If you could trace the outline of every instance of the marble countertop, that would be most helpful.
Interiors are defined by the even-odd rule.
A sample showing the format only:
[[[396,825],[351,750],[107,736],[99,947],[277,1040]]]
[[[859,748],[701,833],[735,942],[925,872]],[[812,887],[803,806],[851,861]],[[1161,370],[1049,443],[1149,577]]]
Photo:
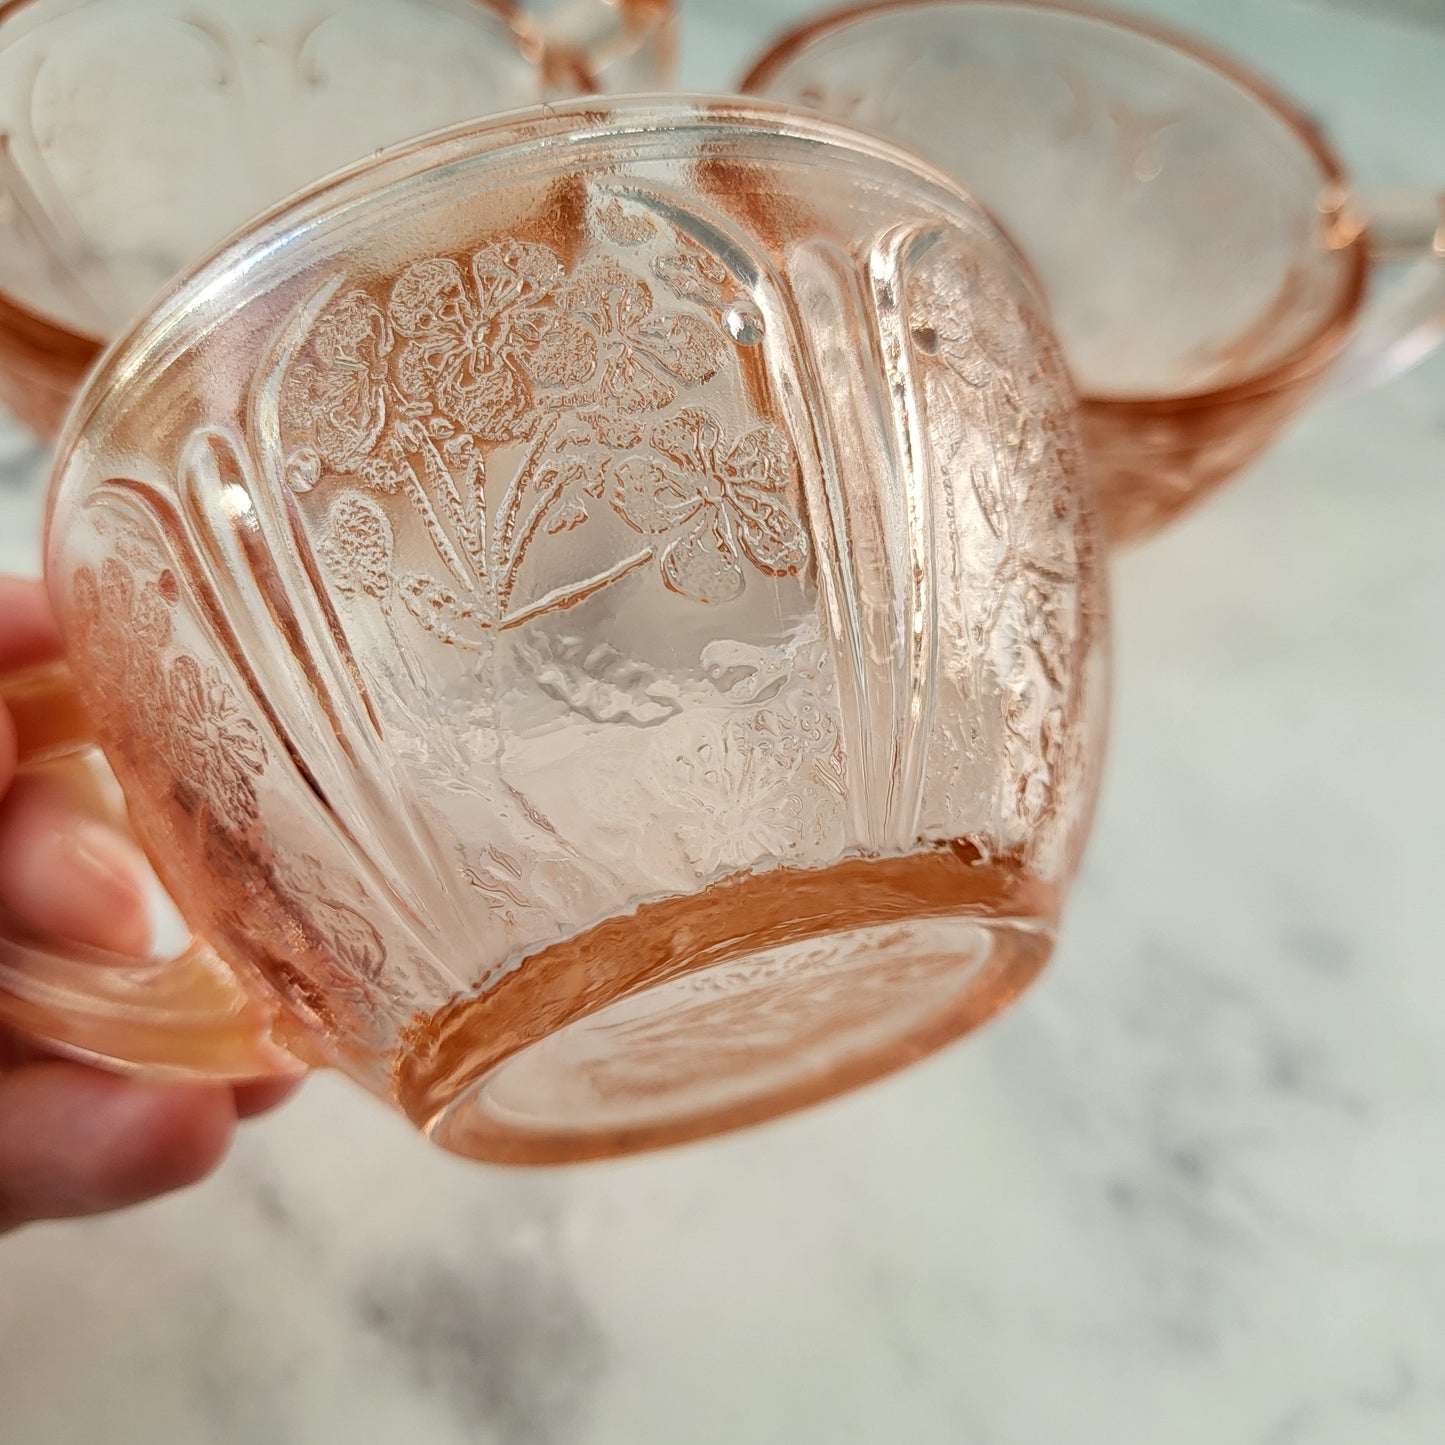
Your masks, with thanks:
[[[1174,532],[1117,564],[1118,696],[1111,766],[1097,830],[1054,966],[1012,1012],[960,1047],[856,1097],[752,1133],[635,1161],[546,1174],[488,1170],[444,1157],[348,1084],[318,1077],[292,1108],[248,1131],[219,1176],[188,1195],[91,1225],[36,1228],[0,1243],[0,1440],[7,1445],[369,1445],[403,1439],[434,1445],[1120,1445],[1414,1445],[1445,1438],[1445,1013],[1440,934],[1426,905],[1442,879],[1445,770],[1439,723],[1445,692],[1445,359],[1381,392],[1319,405],[1246,477]],[[1174,0],[1170,10],[1272,71],[1326,121],[1364,180],[1387,186],[1445,176],[1445,37],[1289,0]],[[686,83],[720,87],[797,4],[691,0]],[[43,453],[0,422],[0,569],[33,568]]]

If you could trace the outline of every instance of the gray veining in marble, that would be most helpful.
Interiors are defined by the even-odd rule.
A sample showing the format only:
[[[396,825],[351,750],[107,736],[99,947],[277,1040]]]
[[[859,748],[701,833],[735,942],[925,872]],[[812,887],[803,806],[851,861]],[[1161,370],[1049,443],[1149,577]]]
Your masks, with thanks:
[[[1017,1008],[962,1047],[856,1097],[754,1133],[632,1162],[536,1175],[487,1170],[442,1156],[342,1081],[316,1078],[295,1106],[248,1132],[220,1176],[188,1195],[89,1226],[35,1229],[0,1244],[0,1440],[7,1445],[383,1445],[885,1445],[1421,1445],[1445,1437],[1445,1000],[1436,905],[1444,863],[1445,757],[1439,742],[1445,671],[1445,362],[1437,359],[1383,392],[1321,404],[1247,477],[1177,530],[1117,564],[1118,698],[1107,794],[1055,965]],[[1327,121],[1366,184],[1438,181],[1445,171],[1445,46],[1422,32],[1291,0],[1156,4],[1273,71]],[[690,1],[687,83],[722,86],[797,4]],[[33,567],[40,453],[0,426],[0,568]]]

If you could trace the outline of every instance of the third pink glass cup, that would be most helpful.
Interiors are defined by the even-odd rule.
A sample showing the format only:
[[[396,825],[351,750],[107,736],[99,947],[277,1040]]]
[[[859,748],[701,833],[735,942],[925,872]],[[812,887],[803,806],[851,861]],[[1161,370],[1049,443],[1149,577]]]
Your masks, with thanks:
[[[1252,460],[1329,375],[1358,382],[1383,379],[1419,357],[1445,335],[1445,211],[1439,196],[1419,195],[1373,205],[1357,199],[1334,152],[1313,125],[1265,82],[1184,37],[1122,16],[1027,0],[901,0],[833,12],[783,37],[750,71],[742,88],[876,129],[942,166],[998,217],[1042,276],[1083,402],[1082,417],[1108,528],[1114,541],[1148,536]],[[1417,262],[1366,308],[1366,287],[1383,262]]]

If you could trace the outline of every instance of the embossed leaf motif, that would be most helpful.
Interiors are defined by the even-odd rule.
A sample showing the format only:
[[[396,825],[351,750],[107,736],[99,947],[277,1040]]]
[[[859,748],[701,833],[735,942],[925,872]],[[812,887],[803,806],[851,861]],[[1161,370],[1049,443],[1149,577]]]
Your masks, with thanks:
[[[161,590],[160,582],[146,584],[138,588],[131,573],[111,560],[103,566],[102,579],[107,600],[118,616],[123,616],[134,649],[159,654],[169,646],[173,629],[171,612]]]
[[[379,601],[388,595],[392,568],[393,538],[389,522],[381,508],[368,499],[353,493],[345,495],[331,508],[328,535],[320,550],[322,558],[336,579],[339,590],[345,593],[359,591]]]
[[[405,575],[399,582],[399,591],[403,604],[425,631],[447,644],[473,643],[480,629],[478,615],[452,588],[419,574]]]
[[[637,532],[671,538],[660,551],[659,563],[664,581],[673,590],[706,603],[726,602],[740,594],[744,586],[737,553],[725,532],[727,525],[719,507],[688,485],[687,480],[648,456],[626,459],[613,470],[611,500],[615,509]]]
[[[652,439],[657,451],[674,464],[647,457],[629,458],[614,469],[611,499],[618,513],[638,532],[668,537],[658,557],[663,577],[671,589],[703,603],[725,602],[741,594],[744,586],[740,557],[745,554],[763,573],[782,576],[802,570],[808,559],[808,542],[784,495],[792,475],[792,451],[777,428],[757,427],[729,449],[714,416],[692,408],[654,427]]]
[[[367,1016],[375,1014],[375,1002],[368,998],[369,989],[356,990],[355,983],[370,985],[394,995],[396,980],[388,975],[386,942],[366,914],[366,895],[357,878],[344,868],[329,866],[311,853],[290,859],[288,867],[272,877],[276,892],[300,925],[305,936],[329,966],[321,977],[329,1000],[357,1013],[356,1022],[365,1021],[368,1033],[373,1025]]]
[[[747,433],[726,456],[712,458],[746,552],[760,569],[772,575],[788,575],[800,571],[808,561],[808,543],[800,525],[781,497],[791,479],[793,455],[785,436],[775,427],[761,427]],[[671,448],[662,428],[656,440],[665,451]],[[685,466],[689,453],[671,452]]]
[[[208,796],[220,815],[235,827],[254,822],[257,814],[255,783],[265,764],[265,749],[258,728],[242,711],[237,696],[214,665],[203,665],[193,657],[181,654],[170,665],[167,684],[170,760],[178,775]]]
[[[731,282],[729,273],[716,258],[696,243],[684,238],[673,252],[655,259],[653,266],[653,274],[679,298],[692,301],[716,311],[722,308]]]
[[[1024,599],[1024,618],[1029,637],[1050,682],[1057,688],[1064,688],[1068,679],[1073,641],[1067,595],[1062,587],[1037,580],[1027,588]]]
[[[595,440],[607,447],[618,450],[628,450],[639,446],[643,439],[643,424],[634,418],[602,410],[579,413],[578,420],[585,425],[583,441]]]
[[[599,229],[609,239],[618,245],[631,246],[640,244],[656,234],[656,225],[647,216],[624,208],[616,196],[606,198],[595,209],[595,219]]]
[[[468,882],[486,901],[504,923],[514,925],[520,917],[536,907],[529,895],[517,862],[494,846],[487,846],[482,852],[478,865],[465,867],[463,873]]]

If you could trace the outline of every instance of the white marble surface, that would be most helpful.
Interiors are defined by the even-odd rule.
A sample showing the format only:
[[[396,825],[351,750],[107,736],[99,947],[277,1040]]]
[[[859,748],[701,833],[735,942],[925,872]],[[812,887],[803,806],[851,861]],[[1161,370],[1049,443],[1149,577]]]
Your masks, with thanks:
[[[1117,566],[1119,685],[1112,765],[1096,834],[1054,967],[1013,1012],[956,1050],[855,1098],[751,1134],[637,1161],[545,1175],[491,1171],[444,1158],[343,1082],[317,1078],[291,1110],[250,1130],[219,1177],[189,1195],[97,1224],[36,1229],[0,1243],[0,1440],[7,1445],[369,1445],[403,1438],[433,1445],[1053,1445],[1418,1445],[1445,1438],[1445,990],[1435,906],[1445,857],[1441,706],[1445,696],[1445,364],[1433,362],[1385,392],[1316,408],[1254,472],[1175,532]],[[1193,21],[1278,73],[1327,120],[1366,179],[1390,184],[1445,175],[1445,45],[1427,35],[1280,0],[1198,2]],[[721,85],[785,9],[762,0],[692,1],[688,82]],[[0,567],[32,563],[40,454],[0,426]]]

